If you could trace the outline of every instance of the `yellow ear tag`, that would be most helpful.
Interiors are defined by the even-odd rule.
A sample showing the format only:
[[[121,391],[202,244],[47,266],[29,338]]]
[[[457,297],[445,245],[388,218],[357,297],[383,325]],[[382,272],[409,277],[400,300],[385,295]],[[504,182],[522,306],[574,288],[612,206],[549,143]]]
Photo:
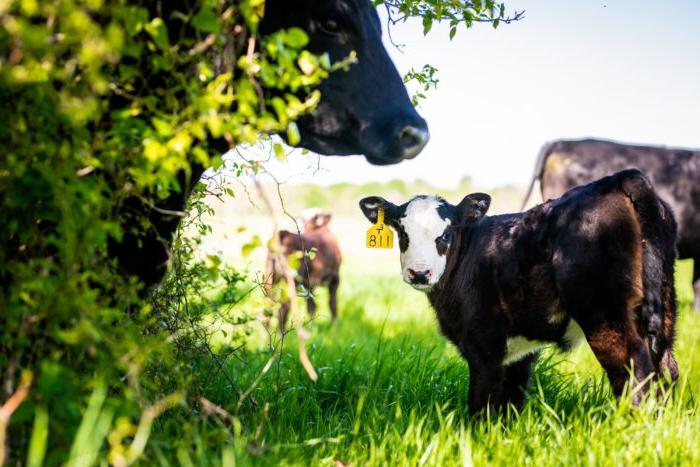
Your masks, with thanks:
[[[366,237],[366,248],[384,248],[389,249],[393,248],[393,230],[384,223],[384,213],[382,208],[378,208],[377,222],[367,230]]]

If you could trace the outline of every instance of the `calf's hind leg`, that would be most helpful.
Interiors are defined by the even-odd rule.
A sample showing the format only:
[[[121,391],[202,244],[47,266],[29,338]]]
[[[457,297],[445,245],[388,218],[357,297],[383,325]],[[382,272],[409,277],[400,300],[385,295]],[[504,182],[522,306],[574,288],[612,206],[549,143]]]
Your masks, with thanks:
[[[679,374],[678,366],[673,351],[673,347],[675,336],[675,328],[677,313],[676,299],[673,278],[673,268],[671,265],[665,273],[666,280],[662,283],[662,305],[663,309],[662,332],[662,339],[658,354],[653,356],[659,381],[663,383],[669,383],[669,377],[671,383],[677,381]]]
[[[337,318],[337,292],[339,284],[339,278],[336,276],[329,280],[328,288],[329,292],[329,306],[331,313],[332,320],[335,321]]]
[[[622,322],[608,321],[593,327],[582,327],[586,335],[589,344],[599,362],[606,372],[615,395],[618,399],[622,394],[628,382],[632,382],[633,388],[643,381],[643,386],[632,395],[633,404],[636,405],[640,403],[644,393],[649,389],[649,376],[655,372],[648,346],[631,324]],[[634,380],[630,381],[630,369]]]

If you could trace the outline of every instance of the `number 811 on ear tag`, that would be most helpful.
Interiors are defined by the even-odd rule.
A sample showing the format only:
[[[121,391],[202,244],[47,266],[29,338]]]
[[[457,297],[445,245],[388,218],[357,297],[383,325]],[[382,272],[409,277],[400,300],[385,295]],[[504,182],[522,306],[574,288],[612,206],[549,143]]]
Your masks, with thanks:
[[[384,214],[382,209],[379,209],[376,223],[371,227],[368,230],[366,234],[366,248],[382,248],[389,249],[393,248],[393,230],[384,223]]]

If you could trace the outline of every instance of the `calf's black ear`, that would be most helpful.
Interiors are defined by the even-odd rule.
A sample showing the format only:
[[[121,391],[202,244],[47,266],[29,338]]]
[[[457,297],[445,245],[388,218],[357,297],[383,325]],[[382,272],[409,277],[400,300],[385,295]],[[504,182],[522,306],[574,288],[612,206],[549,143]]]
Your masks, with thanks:
[[[361,209],[366,218],[372,223],[376,223],[379,209],[381,207],[384,211],[385,223],[395,218],[395,215],[398,210],[397,206],[381,197],[375,196],[371,196],[362,199],[359,203]]]
[[[458,218],[462,221],[476,221],[485,215],[489,208],[491,202],[491,198],[488,194],[482,193],[473,193],[464,197],[463,199],[456,208]]]

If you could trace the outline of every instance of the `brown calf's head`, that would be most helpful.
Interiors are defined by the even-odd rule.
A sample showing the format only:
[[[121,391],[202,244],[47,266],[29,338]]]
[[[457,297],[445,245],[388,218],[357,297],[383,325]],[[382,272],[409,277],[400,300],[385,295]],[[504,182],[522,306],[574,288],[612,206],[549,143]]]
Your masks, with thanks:
[[[308,232],[320,229],[327,226],[331,219],[331,214],[322,211],[320,208],[315,207],[304,210],[297,220],[297,225],[301,228],[301,232]]]
[[[280,230],[278,233],[278,237],[281,253],[286,256],[288,256],[297,251],[301,251],[302,245],[301,237],[299,234],[285,230]]]

